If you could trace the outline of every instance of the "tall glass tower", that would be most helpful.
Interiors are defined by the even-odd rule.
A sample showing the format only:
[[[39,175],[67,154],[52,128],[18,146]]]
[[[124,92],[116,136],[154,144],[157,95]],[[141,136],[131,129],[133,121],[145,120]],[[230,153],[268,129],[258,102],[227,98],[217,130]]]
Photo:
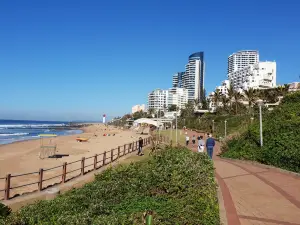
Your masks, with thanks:
[[[196,100],[200,101],[205,97],[204,94],[204,79],[205,69],[204,56],[204,52],[197,52],[190,55],[188,60],[188,64],[186,66],[186,70],[185,75],[183,80],[184,86],[188,91],[188,100],[191,101]]]

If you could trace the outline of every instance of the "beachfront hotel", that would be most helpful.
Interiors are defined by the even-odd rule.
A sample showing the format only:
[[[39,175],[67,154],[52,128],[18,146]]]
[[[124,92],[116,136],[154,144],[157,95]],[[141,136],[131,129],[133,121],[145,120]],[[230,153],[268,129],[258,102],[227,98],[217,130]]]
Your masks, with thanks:
[[[156,111],[160,110],[165,111],[167,110],[169,106],[174,105],[175,105],[180,109],[185,107],[185,105],[188,101],[188,90],[184,88],[171,88],[168,90],[164,90],[158,89],[154,90],[148,94],[148,109],[153,109]]]
[[[272,88],[276,87],[276,62],[259,62],[259,52],[255,50],[243,50],[233,54],[228,57],[228,78],[232,84],[234,89],[240,91],[247,90],[250,88],[259,89],[263,89]]]
[[[191,54],[188,59],[188,62],[185,68],[185,72],[179,72],[173,75],[173,77],[172,84],[173,88],[184,88],[188,90],[188,101],[192,101],[196,99],[201,100],[204,96],[204,79],[205,69],[204,56],[204,52],[198,52]]]
[[[268,62],[259,62],[255,64],[246,67],[230,74],[230,78],[229,78],[235,90],[247,90],[250,88],[258,89],[262,89],[275,88],[276,86],[276,62],[270,62],[266,61]]]
[[[259,52],[255,50],[244,50],[231,54],[228,58],[228,67],[227,71],[228,77],[229,77],[231,73],[235,72],[248,66],[251,65],[255,64],[259,62]]]

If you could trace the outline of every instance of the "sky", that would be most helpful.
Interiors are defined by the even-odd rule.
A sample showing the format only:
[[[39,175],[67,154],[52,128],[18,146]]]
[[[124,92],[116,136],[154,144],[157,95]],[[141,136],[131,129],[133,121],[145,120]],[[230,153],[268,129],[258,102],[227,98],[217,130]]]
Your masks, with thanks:
[[[259,50],[261,61],[277,61],[277,83],[283,84],[299,80],[300,70],[300,25],[300,0],[273,1],[267,0],[262,1],[220,0],[201,1],[197,0],[167,1],[158,0],[144,1],[137,0],[109,1],[88,0],[84,1],[50,0],[52,1],[10,0],[12,1],[0,1],[0,119],[72,120],[101,120],[104,113],[111,117],[118,116],[131,111],[133,105],[147,103],[147,94],[155,88],[167,89],[171,87],[173,74],[184,70],[190,54],[204,50],[206,66],[205,88],[209,93],[226,78],[227,68],[227,57],[234,52],[241,50]]]

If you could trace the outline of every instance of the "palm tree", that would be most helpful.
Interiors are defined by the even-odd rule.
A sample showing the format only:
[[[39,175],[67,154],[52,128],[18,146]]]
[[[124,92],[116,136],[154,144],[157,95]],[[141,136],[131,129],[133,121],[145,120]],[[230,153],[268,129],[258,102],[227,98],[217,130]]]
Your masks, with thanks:
[[[248,102],[249,109],[249,113],[251,111],[252,105],[255,101],[256,99],[256,93],[255,89],[251,88],[248,88],[250,89],[244,91],[244,95],[246,98]]]
[[[230,105],[230,112],[232,108],[232,101],[234,94],[234,88],[231,82],[230,83],[229,88],[227,90],[227,94]]]
[[[216,104],[216,111],[218,108],[221,97],[221,94],[218,88],[214,93],[214,96],[213,97]]]
[[[221,98],[222,103],[223,107],[223,109],[225,109],[226,110],[228,105],[229,99],[229,97],[228,99],[226,95],[222,95]]]
[[[194,99],[194,101],[193,101],[195,109],[197,109],[197,108],[199,104],[199,100],[198,99]]]
[[[235,102],[236,108],[236,115],[238,111],[238,104],[239,102],[242,98],[243,97],[239,92],[235,91],[234,92],[233,97]]]

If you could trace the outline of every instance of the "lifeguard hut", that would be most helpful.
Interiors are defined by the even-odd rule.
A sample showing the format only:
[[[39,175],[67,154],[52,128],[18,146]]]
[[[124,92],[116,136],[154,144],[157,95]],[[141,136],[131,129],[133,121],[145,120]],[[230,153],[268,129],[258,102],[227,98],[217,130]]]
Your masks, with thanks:
[[[55,142],[55,138],[58,136],[55,134],[42,134],[38,135],[40,138],[40,147],[39,158],[42,159],[46,158],[47,157],[55,155],[57,146]]]

